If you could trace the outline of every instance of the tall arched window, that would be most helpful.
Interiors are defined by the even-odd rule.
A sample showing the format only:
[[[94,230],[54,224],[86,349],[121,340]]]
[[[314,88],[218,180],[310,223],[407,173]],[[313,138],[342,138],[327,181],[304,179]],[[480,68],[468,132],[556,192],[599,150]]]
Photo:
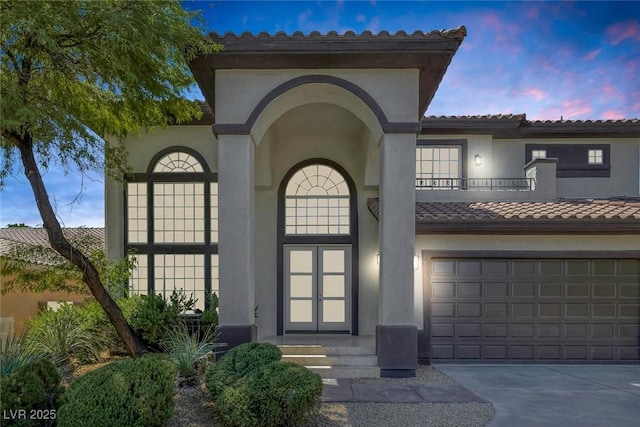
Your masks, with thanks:
[[[204,309],[209,292],[219,292],[218,277],[217,174],[211,172],[203,158],[195,151],[185,147],[173,147],[158,153],[150,163],[147,173],[133,175],[126,185],[126,244],[136,253],[137,267],[130,281],[132,292],[142,294],[153,293],[168,296],[175,290],[197,298],[196,308]]]
[[[350,231],[350,194],[348,186],[343,176],[335,169],[323,164],[313,164],[300,169],[290,178],[285,191],[285,234],[290,235],[348,235]]]

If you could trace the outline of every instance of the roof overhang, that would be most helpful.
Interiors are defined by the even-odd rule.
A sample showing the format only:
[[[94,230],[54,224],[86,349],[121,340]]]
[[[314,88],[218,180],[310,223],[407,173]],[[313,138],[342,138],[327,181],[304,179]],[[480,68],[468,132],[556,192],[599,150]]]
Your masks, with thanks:
[[[199,56],[190,62],[190,67],[207,102],[215,114],[215,74],[216,70],[249,69],[415,69],[420,71],[419,92],[419,118],[423,116],[437,89],[455,53],[466,35],[466,28],[462,26],[453,30],[434,31],[426,33],[417,31],[412,34],[401,32],[390,34],[385,31],[375,35],[367,31],[358,35],[350,31],[342,35],[332,32],[325,35],[315,32],[308,35],[299,32],[289,35],[281,32],[274,35],[263,33],[256,35],[245,33],[238,35],[228,33],[221,35],[214,32],[209,35],[213,41],[223,46],[223,51]]]

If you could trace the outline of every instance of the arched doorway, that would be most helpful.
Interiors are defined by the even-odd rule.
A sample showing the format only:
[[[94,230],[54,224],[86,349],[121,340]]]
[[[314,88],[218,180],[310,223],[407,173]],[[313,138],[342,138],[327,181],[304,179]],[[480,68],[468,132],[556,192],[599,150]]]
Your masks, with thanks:
[[[295,332],[318,333],[358,333],[358,251],[357,198],[355,185],[346,171],[338,164],[327,159],[316,158],[297,163],[284,177],[279,187],[278,198],[278,278],[277,292],[278,322],[277,331],[279,335]]]

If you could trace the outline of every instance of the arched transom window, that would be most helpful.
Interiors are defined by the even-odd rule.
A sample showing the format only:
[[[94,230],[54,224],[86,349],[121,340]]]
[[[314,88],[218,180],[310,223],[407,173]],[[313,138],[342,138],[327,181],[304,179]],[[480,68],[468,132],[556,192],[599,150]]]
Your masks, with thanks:
[[[207,166],[197,153],[177,147],[158,154],[145,174],[134,174],[132,181],[127,182],[127,235],[127,247],[136,251],[137,265],[130,282],[133,292],[144,294],[152,292],[167,297],[175,290],[197,298],[196,308],[204,309],[209,292],[218,292],[218,238],[217,175],[210,172]]]
[[[285,191],[285,234],[290,235],[348,235],[350,231],[350,196],[348,186],[344,178],[337,170],[325,165],[314,164],[303,168],[298,171],[290,178]]]

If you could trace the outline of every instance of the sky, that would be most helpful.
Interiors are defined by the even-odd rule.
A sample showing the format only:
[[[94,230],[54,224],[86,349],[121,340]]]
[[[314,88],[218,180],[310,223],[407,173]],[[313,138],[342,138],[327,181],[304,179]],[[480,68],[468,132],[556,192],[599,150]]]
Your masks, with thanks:
[[[529,120],[550,120],[625,119],[640,118],[640,1],[610,2],[575,1],[567,2],[519,1],[515,2],[457,1],[285,1],[188,1],[182,2],[186,8],[203,10],[206,31],[242,33],[249,30],[252,34],[301,31],[305,33],[337,31],[406,32],[452,29],[464,25],[468,34],[452,61],[426,114],[442,115],[525,114]],[[85,177],[72,171],[65,176],[60,170],[50,170],[43,177],[63,227],[104,227],[104,182],[99,172]],[[38,227],[42,224],[29,186],[20,169],[16,169],[0,195],[0,227],[16,222]]]

